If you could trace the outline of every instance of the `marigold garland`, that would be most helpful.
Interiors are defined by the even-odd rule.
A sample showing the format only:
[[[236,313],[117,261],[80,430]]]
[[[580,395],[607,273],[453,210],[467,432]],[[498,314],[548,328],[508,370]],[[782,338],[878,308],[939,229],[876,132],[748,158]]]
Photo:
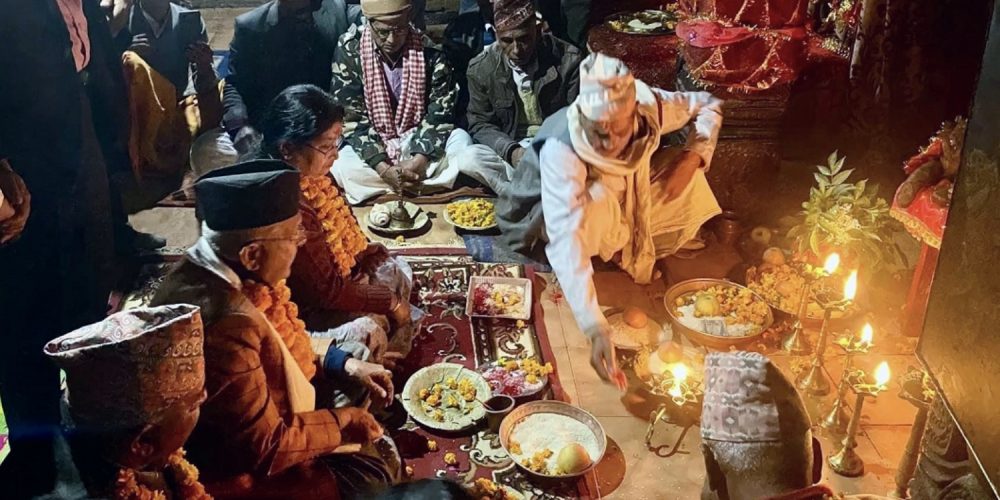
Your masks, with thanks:
[[[324,176],[301,177],[301,186],[306,203],[315,211],[323,229],[325,240],[342,277],[348,276],[355,265],[357,255],[367,248],[368,242],[350,208],[330,177]]]
[[[315,356],[313,352],[309,335],[305,332],[305,324],[298,316],[299,312],[298,307],[291,299],[291,291],[284,280],[272,287],[249,280],[243,282],[243,292],[257,309],[262,312],[278,333],[291,353],[298,363],[307,379],[312,379],[316,372]]]
[[[172,497],[185,500],[212,500],[212,496],[208,494],[204,487],[200,482],[198,469],[184,458],[186,452],[182,449],[178,449],[168,459],[167,468],[180,489]],[[151,489],[147,486],[138,482],[136,470],[123,468],[118,471],[115,487],[114,500],[167,500],[168,497],[164,491]]]

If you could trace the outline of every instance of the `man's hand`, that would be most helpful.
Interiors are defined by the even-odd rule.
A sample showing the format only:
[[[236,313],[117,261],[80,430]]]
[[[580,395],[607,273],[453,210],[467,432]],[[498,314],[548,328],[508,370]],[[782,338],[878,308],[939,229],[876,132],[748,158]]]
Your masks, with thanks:
[[[393,371],[401,367],[400,363],[404,358],[401,352],[389,351],[384,353],[381,361],[383,366],[387,369]]]
[[[10,217],[0,222],[0,245],[9,242],[20,236],[27,222],[30,212],[30,194],[22,178],[14,171],[6,160],[0,160],[0,190],[4,195],[4,202],[10,205],[14,212]]]
[[[514,149],[511,155],[510,165],[516,168],[519,164],[523,158],[526,152],[526,149],[522,147],[518,147]]]
[[[347,407],[333,410],[341,427],[341,439],[342,443],[355,443],[366,444],[374,441],[382,437],[383,433],[383,429],[369,411],[356,407]]]
[[[153,51],[153,47],[147,34],[141,33],[133,36],[131,43],[127,50],[135,53],[144,60],[148,60],[148,58]]]
[[[403,187],[412,189],[419,186],[420,182],[426,179],[427,175],[426,171],[430,163],[429,159],[425,156],[421,154],[417,154],[410,158],[400,162],[397,166],[402,169]]]
[[[695,172],[702,165],[702,160],[700,156],[690,151],[685,151],[677,160],[672,172],[666,182],[664,189],[668,200],[672,200],[680,196],[691,182]]]
[[[201,71],[209,70],[212,69],[213,61],[213,55],[211,47],[205,42],[199,41],[194,43],[193,43],[186,48],[185,54],[188,61],[196,66]]]
[[[347,375],[361,383],[366,388],[371,392],[373,401],[376,405],[387,406],[392,402],[394,391],[392,380],[392,374],[381,365],[367,362],[353,358],[349,358],[345,364],[345,371]]]
[[[388,185],[393,192],[400,192],[403,186],[402,171],[399,166],[391,166],[385,162],[381,162],[376,167],[376,171],[384,182]]]
[[[610,340],[610,332],[602,332],[602,334],[592,338],[591,355],[591,365],[601,379],[615,386],[620,390],[624,391],[626,387],[626,378],[624,373],[618,368],[615,356],[615,349]]]

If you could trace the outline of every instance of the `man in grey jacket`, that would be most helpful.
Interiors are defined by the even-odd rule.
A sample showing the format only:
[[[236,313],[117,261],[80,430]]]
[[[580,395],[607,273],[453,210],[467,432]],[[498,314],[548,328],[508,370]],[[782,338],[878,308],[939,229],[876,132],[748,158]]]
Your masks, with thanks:
[[[525,148],[546,117],[566,106],[577,97],[579,85],[579,66],[582,56],[577,48],[548,34],[542,34],[532,2],[528,0],[500,0],[495,3],[495,25],[498,43],[491,45],[471,61],[467,75],[470,97],[467,115],[470,132],[477,145],[465,149],[460,160],[464,172],[499,193],[509,181],[525,152]]]

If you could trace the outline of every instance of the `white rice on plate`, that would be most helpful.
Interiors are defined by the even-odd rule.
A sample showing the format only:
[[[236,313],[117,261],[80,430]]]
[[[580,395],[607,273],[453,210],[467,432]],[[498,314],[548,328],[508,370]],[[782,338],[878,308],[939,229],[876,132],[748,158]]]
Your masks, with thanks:
[[[691,329],[708,334],[709,333],[705,327],[706,322],[726,322],[726,316],[699,317],[695,317],[695,305],[692,303],[677,308],[678,315],[677,320],[684,326]],[[725,334],[720,336],[727,337],[741,337],[753,335],[757,333],[761,330],[761,325],[743,323],[741,324],[725,324]]]
[[[547,448],[552,451],[551,456],[546,460],[548,473],[545,475],[553,475],[557,467],[557,458],[563,447],[573,443],[578,443],[585,448],[592,461],[597,459],[601,452],[601,447],[593,431],[585,424],[571,417],[555,413],[535,413],[526,417],[513,428],[509,441],[519,443],[521,454],[512,454],[515,461],[520,463],[524,460],[529,459],[537,452]]]

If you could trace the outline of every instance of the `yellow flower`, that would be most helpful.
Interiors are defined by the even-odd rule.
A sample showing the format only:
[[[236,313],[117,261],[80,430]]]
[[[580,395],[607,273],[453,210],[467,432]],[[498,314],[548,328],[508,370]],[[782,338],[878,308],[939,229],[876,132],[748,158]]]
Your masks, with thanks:
[[[452,466],[457,465],[458,461],[457,456],[454,452],[447,452],[444,456],[444,460],[445,464]]]

